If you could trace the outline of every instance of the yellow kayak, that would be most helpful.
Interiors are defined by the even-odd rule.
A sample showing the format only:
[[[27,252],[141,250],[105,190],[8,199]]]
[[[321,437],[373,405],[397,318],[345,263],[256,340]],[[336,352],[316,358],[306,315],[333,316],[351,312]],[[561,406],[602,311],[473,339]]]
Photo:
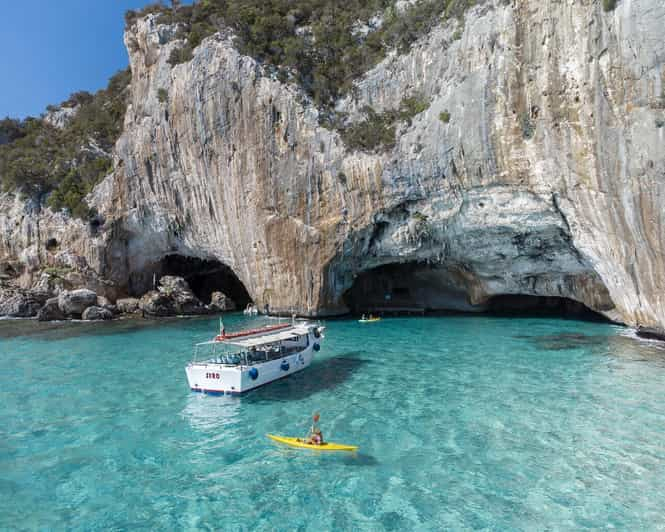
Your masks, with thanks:
[[[348,445],[329,442],[325,442],[320,445],[316,445],[305,442],[302,438],[288,437],[278,436],[270,434],[266,436],[274,441],[298,448],[309,449],[320,451],[356,451],[359,446]]]
[[[381,321],[381,320],[380,316],[379,318],[365,319],[359,319],[358,322],[361,323],[369,323],[374,322]]]

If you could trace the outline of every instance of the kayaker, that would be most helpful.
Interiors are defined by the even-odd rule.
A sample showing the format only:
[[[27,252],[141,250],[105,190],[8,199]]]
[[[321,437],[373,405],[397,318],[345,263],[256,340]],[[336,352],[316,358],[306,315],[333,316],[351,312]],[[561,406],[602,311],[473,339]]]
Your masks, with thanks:
[[[322,433],[319,428],[316,428],[314,433],[311,437],[310,439],[310,443],[314,445],[322,445],[323,443],[323,437]]]
[[[318,425],[317,425],[320,419],[320,415],[317,411],[315,414],[314,412],[312,419],[313,419],[313,423],[310,429],[309,434],[310,437],[314,434],[316,429],[318,429]]]
[[[313,415],[313,423],[310,429],[310,431],[307,439],[310,444],[317,445],[321,445],[323,442],[323,436],[321,431],[317,424],[319,422],[320,416],[318,412]]]

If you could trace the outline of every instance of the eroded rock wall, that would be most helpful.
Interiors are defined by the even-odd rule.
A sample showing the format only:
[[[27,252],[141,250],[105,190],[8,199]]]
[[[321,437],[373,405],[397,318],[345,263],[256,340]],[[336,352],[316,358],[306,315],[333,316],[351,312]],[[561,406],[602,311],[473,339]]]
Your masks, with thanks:
[[[282,83],[234,48],[230,37],[218,34],[203,41],[190,62],[171,67],[166,60],[178,43],[175,28],[158,24],[148,15],[125,34],[132,70],[131,101],[116,152],[116,172],[96,190],[94,202],[104,217],[104,254],[87,243],[75,244],[86,260],[127,291],[147,290],[155,266],[168,253],[218,260],[232,268],[260,308],[324,315],[346,311],[343,296],[361,273],[392,263],[422,263],[441,275],[441,284],[466,293],[470,305],[482,305],[494,294],[519,294],[569,297],[626,324],[665,325],[662,197],[665,179],[665,4],[657,0],[621,0],[614,12],[604,13],[600,2],[588,0],[488,2],[467,12],[463,22],[449,21],[415,44],[407,55],[391,55],[359,81],[353,95],[338,103],[338,109],[357,119],[366,104],[378,111],[397,108],[403,96],[418,95],[428,101],[429,108],[398,128],[396,148],[386,153],[363,153],[346,147],[337,133],[319,126],[317,112],[297,87]]]

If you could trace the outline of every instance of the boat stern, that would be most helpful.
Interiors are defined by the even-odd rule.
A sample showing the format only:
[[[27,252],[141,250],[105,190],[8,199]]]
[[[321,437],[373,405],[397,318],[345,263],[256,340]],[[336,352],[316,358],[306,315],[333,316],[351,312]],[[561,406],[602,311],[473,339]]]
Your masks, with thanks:
[[[233,368],[218,364],[195,363],[191,363],[186,366],[185,370],[189,386],[192,391],[214,394],[227,394],[231,395],[241,393],[241,373]]]

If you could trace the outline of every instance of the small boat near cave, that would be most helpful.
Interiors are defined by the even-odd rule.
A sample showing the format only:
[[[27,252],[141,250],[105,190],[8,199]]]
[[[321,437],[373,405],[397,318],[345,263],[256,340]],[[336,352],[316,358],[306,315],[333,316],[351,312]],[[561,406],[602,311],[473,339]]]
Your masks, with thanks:
[[[220,333],[213,340],[196,344],[194,350],[194,360],[185,367],[186,375],[191,390],[211,394],[226,395],[237,395],[300,371],[309,366],[313,358],[315,352],[319,351],[325,328],[320,325],[307,322],[294,322],[228,333],[220,325]]]
[[[258,315],[258,310],[256,306],[251,303],[250,302],[242,312],[246,315]]]

